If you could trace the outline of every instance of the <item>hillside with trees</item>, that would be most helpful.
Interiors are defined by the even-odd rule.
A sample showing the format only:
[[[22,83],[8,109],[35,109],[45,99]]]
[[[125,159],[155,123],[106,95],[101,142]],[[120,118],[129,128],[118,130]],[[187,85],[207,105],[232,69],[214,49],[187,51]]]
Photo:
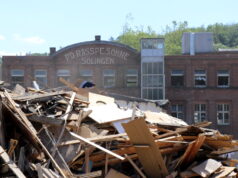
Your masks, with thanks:
[[[213,32],[214,37],[213,38],[215,51],[221,48],[238,48],[238,24],[226,24],[218,23],[211,25],[192,28],[188,26],[188,24],[186,21],[180,22],[173,21],[171,26],[166,26],[163,33],[160,34],[155,32],[152,28],[148,26],[147,28],[140,27],[136,27],[132,28],[126,23],[123,28],[123,32],[115,40],[112,38],[111,40],[125,44],[130,46],[140,51],[140,38],[148,38],[161,37],[165,38],[165,52],[167,55],[176,54],[181,54],[182,44],[181,38],[184,32]]]

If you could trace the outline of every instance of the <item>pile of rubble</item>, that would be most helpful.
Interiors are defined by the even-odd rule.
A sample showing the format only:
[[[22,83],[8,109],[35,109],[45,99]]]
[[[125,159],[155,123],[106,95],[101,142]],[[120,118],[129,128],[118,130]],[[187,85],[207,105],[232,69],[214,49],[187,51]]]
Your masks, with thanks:
[[[114,98],[90,92],[83,89],[70,87],[73,91],[56,90],[44,91],[17,86],[13,91],[2,88],[0,93],[1,97],[0,134],[0,177],[37,177],[41,178],[66,177],[104,177],[108,178],[145,177],[166,177],[170,178],[181,177],[237,177],[236,165],[238,160],[232,159],[232,152],[238,151],[238,142],[229,135],[223,135],[219,131],[206,128],[212,123],[206,122],[188,126],[184,121],[172,117],[162,112],[141,111],[136,107],[136,103],[130,108],[123,108],[117,105]]]

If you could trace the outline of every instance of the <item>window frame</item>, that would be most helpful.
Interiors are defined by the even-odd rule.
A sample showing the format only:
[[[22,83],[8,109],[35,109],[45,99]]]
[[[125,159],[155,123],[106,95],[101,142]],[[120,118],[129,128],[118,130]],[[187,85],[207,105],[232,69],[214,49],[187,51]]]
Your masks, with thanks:
[[[11,77],[11,86],[13,87],[18,84],[24,86],[25,74],[25,73],[24,69],[11,69],[10,73]],[[14,81],[13,78],[14,77],[22,77],[22,82],[12,82]],[[14,74],[14,70],[15,72],[19,72],[22,74]]]
[[[172,69],[170,75],[170,83],[172,87],[184,87],[185,84],[183,83],[185,82],[184,79],[185,79],[184,70],[178,69]],[[175,77],[182,77],[182,86],[181,84],[177,85],[174,85],[173,82],[174,80],[171,79]],[[180,73],[178,73],[179,70]]]
[[[206,70],[202,69],[197,69],[195,70],[194,71],[194,87],[197,88],[203,88],[207,87],[207,75]],[[196,77],[205,77],[205,85],[197,85],[196,82]],[[198,72],[201,71],[199,72],[204,71],[204,73],[202,74]]]
[[[60,77],[64,79],[69,82],[70,82],[70,80],[71,74],[69,69],[58,69],[57,72],[57,86],[63,86],[63,85],[59,80]],[[61,72],[63,73],[60,73]]]
[[[229,70],[218,70],[217,73],[217,87],[220,88],[229,88],[230,86],[230,74]],[[219,77],[227,77],[228,78],[228,82],[227,80],[228,84],[226,85],[219,85]],[[227,71],[227,73],[226,74],[222,72]],[[220,74],[218,73],[221,72]]]
[[[217,106],[217,125],[230,125],[230,104],[226,103],[218,103]],[[226,113],[228,117],[228,123],[225,123],[225,117]],[[219,119],[219,114],[223,115],[222,116],[222,119]],[[219,110],[219,106],[221,106],[222,110]],[[229,106],[227,107],[228,109],[229,110],[225,110],[226,107],[224,106]],[[221,120],[222,120],[222,122],[218,121]]]
[[[175,103],[177,104],[171,104],[171,110],[170,108],[171,112],[171,116],[184,120],[185,118],[184,105],[179,103]],[[174,105],[176,109],[174,110],[173,111],[173,107]],[[182,114],[182,118],[179,117],[180,114]],[[181,110],[179,109],[181,106]]]
[[[47,74],[47,70],[45,69],[35,69],[34,72],[34,78],[39,86],[41,87],[39,88],[43,88],[47,86],[48,81]],[[38,81],[37,78],[45,78],[45,79],[44,83]],[[43,74],[35,74],[39,71],[43,71],[45,72],[44,76]]]
[[[112,69],[104,69],[103,72],[103,87],[106,88],[114,88],[116,85],[116,70]],[[106,83],[106,78],[110,77],[108,78],[112,77],[111,78],[113,82],[112,81],[112,85],[104,85],[106,84],[105,81]],[[111,71],[112,73],[111,74],[107,74],[106,71]]]
[[[198,103],[200,104],[195,104],[194,107],[194,123],[198,123],[202,122],[207,121],[207,108],[206,104],[202,103]],[[205,114],[205,118],[203,121],[202,118],[202,114]],[[205,108],[203,111],[202,106],[206,106],[203,108]],[[197,110],[196,108],[197,108],[199,109]],[[195,118],[196,116],[197,118],[197,119]],[[199,106],[197,107],[195,106]]]
[[[133,87],[138,87],[138,69],[134,69],[130,68],[131,69],[127,69],[126,72],[125,79],[125,83],[126,87],[132,88]],[[135,85],[130,85],[132,86],[128,85],[130,82],[128,84],[128,80],[131,80],[135,82]],[[128,71],[131,70],[131,71],[134,70],[135,72],[136,73],[132,74]],[[131,77],[135,77],[134,81],[133,79],[129,79],[131,78],[133,78]]]
[[[81,69],[80,68],[79,73],[80,79],[81,77],[84,81],[88,81],[93,82],[93,70],[91,69]],[[83,74],[82,72],[84,71],[89,71],[89,74],[86,74],[87,72]]]

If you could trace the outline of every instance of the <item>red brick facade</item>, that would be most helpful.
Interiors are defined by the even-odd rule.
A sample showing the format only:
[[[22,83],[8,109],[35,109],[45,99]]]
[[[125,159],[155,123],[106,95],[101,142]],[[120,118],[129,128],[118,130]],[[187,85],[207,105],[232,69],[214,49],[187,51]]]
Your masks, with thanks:
[[[170,101],[170,105],[176,109],[175,105],[180,105],[184,113],[184,119],[189,123],[194,123],[195,104],[201,104],[205,105],[205,110],[206,120],[213,122],[212,128],[218,129],[223,132],[235,135],[238,137],[238,133],[235,131],[238,127],[238,121],[236,121],[238,114],[237,105],[238,107],[238,53],[212,53],[208,54],[197,54],[194,56],[187,55],[175,56],[166,56],[165,59],[166,92],[166,96]],[[171,74],[173,70],[180,70],[184,71],[184,86],[172,86],[171,81]],[[195,87],[195,70],[201,70],[205,71],[206,77],[206,86],[202,87]],[[218,87],[218,75],[219,71],[224,71],[228,71],[229,85],[225,87]],[[229,123],[222,124],[218,124],[218,120],[217,118],[219,114],[219,107],[224,104],[227,106],[230,107],[223,112],[221,110],[221,115],[226,112],[228,116]]]

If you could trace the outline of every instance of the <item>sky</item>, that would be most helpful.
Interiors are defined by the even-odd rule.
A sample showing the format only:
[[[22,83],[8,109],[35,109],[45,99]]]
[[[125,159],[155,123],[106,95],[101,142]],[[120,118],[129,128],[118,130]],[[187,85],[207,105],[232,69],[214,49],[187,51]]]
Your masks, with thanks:
[[[145,27],[149,26],[158,33],[162,33],[166,26],[172,24],[172,21],[182,22],[187,21],[189,27],[194,27],[205,26],[216,23],[231,24],[238,23],[238,0],[160,0],[71,0],[0,0],[0,56],[5,55],[23,55],[27,53],[42,53],[49,52],[49,47],[56,47],[57,50],[63,47],[76,43],[93,40],[95,35],[101,35],[101,40],[109,40],[111,37],[116,38],[122,33],[124,24],[129,23],[131,27]]]

